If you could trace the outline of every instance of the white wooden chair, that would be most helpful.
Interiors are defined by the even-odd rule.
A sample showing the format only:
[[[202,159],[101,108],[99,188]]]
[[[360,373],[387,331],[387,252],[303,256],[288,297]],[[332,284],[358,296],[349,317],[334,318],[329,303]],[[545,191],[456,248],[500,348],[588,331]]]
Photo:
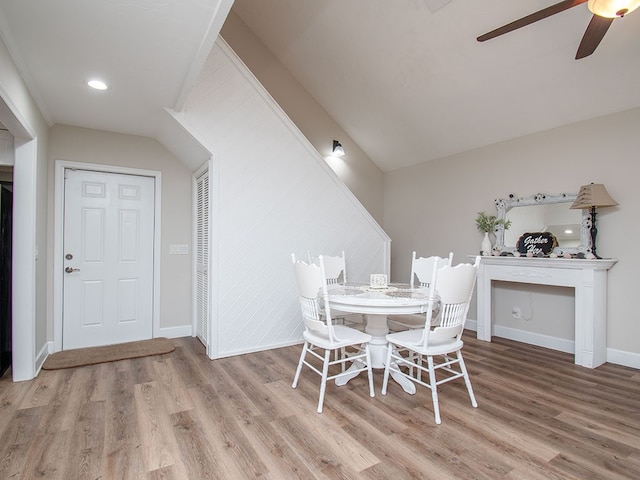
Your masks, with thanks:
[[[346,262],[345,253],[343,250],[339,256],[322,255],[324,265],[325,279],[328,285],[343,283],[346,283]],[[320,263],[313,260],[319,260],[320,255],[314,258],[309,254],[310,263]]]
[[[454,267],[446,266],[439,270],[434,263],[430,291],[430,307],[439,303],[440,313],[440,324],[431,328],[431,319],[433,308],[428,308],[425,318],[424,327],[390,334],[386,337],[389,343],[382,390],[382,394],[386,394],[390,372],[395,372],[431,390],[436,425],[441,423],[439,408],[437,385],[463,377],[473,408],[478,407],[462,355],[463,342],[462,336],[472,294],[474,289],[480,257],[478,255],[475,264],[460,264]],[[422,380],[422,372],[428,373],[428,383]],[[438,380],[436,371],[440,373]],[[427,367],[423,366],[426,359]]]
[[[305,327],[303,335],[305,340],[293,382],[292,387],[296,388],[304,364],[321,377],[320,395],[317,409],[318,413],[322,412],[327,381],[358,372],[367,371],[370,391],[370,396],[375,397],[369,347],[371,336],[355,329],[342,325],[333,325],[328,298],[327,283],[324,273],[324,266],[323,257],[319,256],[319,265],[309,264],[299,261],[292,254],[301,309]],[[341,351],[347,347],[355,347],[357,352],[331,360],[331,351]],[[340,363],[342,367],[341,372],[329,375],[329,368]],[[321,370],[307,359],[307,354],[322,362]],[[346,362],[353,363],[357,370],[344,371]],[[321,298],[324,298],[324,309],[321,304]],[[318,353],[324,349],[324,354]]]
[[[412,254],[410,285],[414,288],[429,288],[432,277],[434,263],[437,264],[438,269],[443,267],[452,265],[453,255],[452,251],[447,258],[437,256],[423,257],[416,257],[415,250]],[[403,329],[410,328],[420,328],[424,327],[424,315],[418,314],[410,314],[406,315],[390,315],[388,318],[389,326]],[[437,311],[432,317],[432,325],[438,322],[438,318]]]
[[[343,250],[340,256],[336,256],[322,255],[325,272],[325,278],[328,285],[342,284],[347,283],[347,276],[345,252]],[[364,320],[362,314],[353,314],[334,310],[332,313],[332,319],[335,324],[341,324],[364,330]],[[319,256],[314,257],[308,252],[309,263],[314,263],[318,264],[318,260]]]

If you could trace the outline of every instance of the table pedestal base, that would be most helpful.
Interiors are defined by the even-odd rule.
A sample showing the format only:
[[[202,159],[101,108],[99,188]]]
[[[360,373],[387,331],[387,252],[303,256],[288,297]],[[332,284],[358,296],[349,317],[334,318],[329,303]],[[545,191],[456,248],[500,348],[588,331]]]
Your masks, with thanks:
[[[379,315],[367,314],[365,317],[366,325],[364,331],[373,337],[369,344],[370,348],[371,366],[375,369],[385,369],[386,363],[388,344],[386,336],[389,332],[386,315]],[[391,378],[399,384],[407,394],[415,394],[416,390],[415,384],[405,377],[394,372],[390,372]],[[344,385],[350,380],[359,374],[355,372],[351,375],[345,375],[335,379],[336,385],[340,386]],[[346,371],[361,369],[361,362],[357,362]]]

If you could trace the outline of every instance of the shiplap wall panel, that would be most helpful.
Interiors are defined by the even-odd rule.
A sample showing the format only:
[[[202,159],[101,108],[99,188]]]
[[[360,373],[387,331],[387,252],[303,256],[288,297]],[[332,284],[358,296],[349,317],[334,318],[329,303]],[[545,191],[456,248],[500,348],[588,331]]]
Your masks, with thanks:
[[[210,207],[215,218],[215,242],[211,242],[217,267],[211,287],[211,295],[215,297],[211,321],[211,336],[216,336],[209,353],[213,358],[276,347],[302,341],[302,325],[290,253],[305,258],[307,253],[337,254],[345,249],[350,281],[368,281],[369,273],[388,273],[389,238],[270,97],[224,42],[220,40],[214,47],[202,71],[200,78],[187,99],[181,122],[214,154],[218,178],[212,188],[217,188]]]

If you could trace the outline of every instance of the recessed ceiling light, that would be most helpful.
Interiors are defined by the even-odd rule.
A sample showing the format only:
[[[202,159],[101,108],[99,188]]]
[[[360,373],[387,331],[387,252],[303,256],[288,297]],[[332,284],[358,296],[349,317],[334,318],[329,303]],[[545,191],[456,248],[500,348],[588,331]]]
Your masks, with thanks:
[[[87,82],[88,85],[93,88],[99,90],[104,90],[108,89],[108,88],[107,84],[100,80],[95,80],[95,79]]]

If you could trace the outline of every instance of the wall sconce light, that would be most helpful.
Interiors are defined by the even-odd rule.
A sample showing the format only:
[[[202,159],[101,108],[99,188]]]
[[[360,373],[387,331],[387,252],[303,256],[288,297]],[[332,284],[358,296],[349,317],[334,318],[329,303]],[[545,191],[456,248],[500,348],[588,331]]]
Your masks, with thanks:
[[[591,224],[590,228],[591,238],[591,252],[596,258],[600,258],[596,252],[596,237],[597,233],[596,222],[596,207],[606,207],[619,205],[616,201],[611,198],[603,184],[592,184],[582,186],[580,189],[576,199],[569,209],[591,209]]]
[[[341,157],[345,155],[345,153],[344,149],[338,140],[333,140],[333,148],[332,153],[334,156]]]

